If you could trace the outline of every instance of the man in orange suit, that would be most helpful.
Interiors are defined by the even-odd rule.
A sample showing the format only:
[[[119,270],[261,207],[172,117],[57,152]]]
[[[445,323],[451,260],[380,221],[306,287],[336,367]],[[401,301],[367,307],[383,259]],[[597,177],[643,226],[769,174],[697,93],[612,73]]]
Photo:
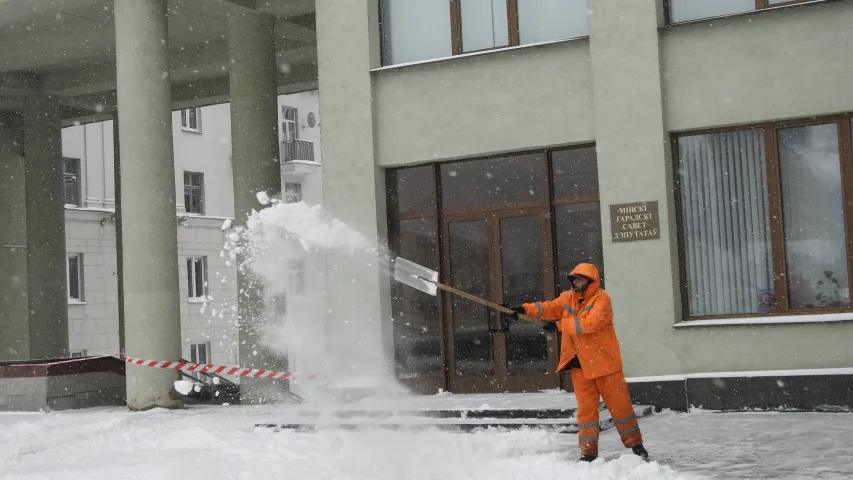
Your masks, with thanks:
[[[625,447],[648,462],[648,454],[643,445],[642,437],[624,376],[620,350],[613,323],[613,314],[610,297],[600,286],[599,270],[592,264],[580,264],[568,275],[572,285],[571,290],[564,292],[555,300],[531,303],[511,307],[517,320],[519,314],[546,321],[544,330],[553,332],[559,330],[562,334],[559,365],[557,373],[571,372],[572,383],[578,405],[577,412],[581,461],[593,462],[598,455],[599,421],[599,395],[603,398]]]

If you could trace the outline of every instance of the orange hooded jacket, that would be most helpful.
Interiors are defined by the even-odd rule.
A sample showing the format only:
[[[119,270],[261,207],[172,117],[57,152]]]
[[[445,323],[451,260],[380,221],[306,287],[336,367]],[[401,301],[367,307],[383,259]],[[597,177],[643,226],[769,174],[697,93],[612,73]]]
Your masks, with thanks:
[[[542,320],[558,320],[558,327],[562,335],[558,373],[564,371],[572,359],[577,356],[585,378],[590,380],[622,370],[622,362],[620,349],[613,324],[613,314],[610,296],[600,286],[600,279],[598,269],[593,264],[579,264],[570,275],[582,275],[591,279],[584,292],[565,291],[556,300],[524,304],[525,315]]]

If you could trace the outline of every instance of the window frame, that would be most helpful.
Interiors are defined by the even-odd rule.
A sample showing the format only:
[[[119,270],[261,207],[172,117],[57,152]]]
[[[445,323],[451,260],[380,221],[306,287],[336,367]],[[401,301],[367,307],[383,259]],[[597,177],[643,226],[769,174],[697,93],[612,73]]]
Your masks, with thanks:
[[[819,116],[788,120],[765,122],[715,128],[675,132],[671,132],[670,145],[673,162],[673,183],[681,301],[681,321],[719,321],[724,324],[726,320],[744,318],[768,318],[853,312],[853,302],[848,307],[793,308],[789,307],[787,275],[787,260],[784,234],[781,174],[777,131],[783,129],[831,124],[836,124],[838,131],[838,148],[843,218],[847,256],[848,288],[853,300],[853,210],[853,117],[853,113]],[[773,273],[773,284],[776,300],[775,311],[768,313],[740,313],[720,315],[689,315],[689,295],[687,283],[686,248],[684,233],[685,229],[682,211],[682,188],[680,178],[680,162],[678,138],[698,135],[761,129],[766,153],[765,165],[767,174],[770,250]]]
[[[495,51],[522,46],[520,40],[518,0],[506,0],[507,6],[508,45],[468,51],[463,51],[462,34],[461,0],[447,0],[450,5],[451,57]],[[384,58],[385,46],[385,37],[382,31],[383,20],[382,15],[382,2],[388,0],[377,0],[379,19],[381,59]],[[588,38],[589,34],[585,35],[555,39],[553,41],[569,40],[579,38]],[[399,64],[386,64],[383,61],[382,66],[392,67]],[[432,59],[424,59],[423,61],[437,60],[437,57]],[[529,43],[530,46],[543,42]]]
[[[209,294],[208,273],[208,265],[207,256],[202,255],[198,256],[192,255],[186,256],[187,268],[187,297],[190,302],[206,302]],[[190,266],[194,267],[196,261],[200,261],[202,266],[201,296],[195,289],[196,285],[195,269]]]
[[[298,182],[285,182],[282,194],[285,203],[300,203],[303,199],[302,183]],[[296,192],[288,192],[288,186],[292,186],[290,185],[296,186]],[[291,201],[289,200],[295,196],[295,201]]]
[[[205,198],[205,189],[204,172],[198,172],[185,170],[183,171],[184,179],[184,194],[185,198],[184,205],[185,212],[192,215],[197,215],[204,216],[206,211]],[[189,188],[190,190],[189,194],[192,198],[193,193],[192,189],[198,189],[199,205],[199,212],[192,212],[186,207],[190,206],[186,202]],[[197,175],[199,179],[199,185],[192,185],[192,180],[194,175]],[[189,175],[190,184],[187,184],[188,176]]]
[[[82,184],[81,180],[82,176],[82,163],[79,158],[67,157],[62,157],[63,190],[63,205],[70,205],[78,207],[83,207],[82,192]],[[73,186],[76,197],[76,203],[69,203],[67,196],[68,178],[73,176]],[[74,162],[74,166],[75,172],[71,173],[66,172],[66,167],[69,162]]]
[[[299,117],[297,108],[286,105],[281,106],[282,123],[281,127],[282,131],[282,142],[291,142],[299,140],[299,134],[298,121]],[[293,124],[293,138],[289,139],[287,135],[287,124]],[[287,120],[287,111],[293,111],[294,115],[293,120]]]
[[[211,342],[194,342],[189,344],[190,359],[189,357],[190,363],[204,365],[212,363],[211,352]],[[205,350],[205,360],[201,362],[198,354],[199,346],[203,346]],[[195,371],[190,373],[195,380],[200,380],[202,375],[200,371]],[[196,360],[193,360],[193,351],[195,351]]]
[[[766,10],[793,6],[802,4],[815,3],[824,3],[831,0],[790,0],[786,2],[777,4],[770,4],[768,0],[755,0],[755,9],[742,12],[704,17],[676,22],[672,21],[672,3],[679,0],[663,0],[663,4],[665,20],[665,25],[677,25],[705,21],[725,17],[750,14]]]
[[[180,118],[181,130],[186,132],[195,133],[202,133],[201,111],[201,107],[188,107],[180,110]],[[194,128],[190,125],[189,112],[191,110],[195,111],[195,122],[196,124]]]
[[[85,304],[85,299],[83,261],[84,253],[66,253],[66,276],[67,302],[70,304]],[[70,261],[73,257],[77,259],[77,281],[78,297],[71,297],[71,280]]]
[[[307,294],[307,289],[306,262],[304,258],[289,259],[287,272],[289,283],[288,296],[296,298],[303,297]]]

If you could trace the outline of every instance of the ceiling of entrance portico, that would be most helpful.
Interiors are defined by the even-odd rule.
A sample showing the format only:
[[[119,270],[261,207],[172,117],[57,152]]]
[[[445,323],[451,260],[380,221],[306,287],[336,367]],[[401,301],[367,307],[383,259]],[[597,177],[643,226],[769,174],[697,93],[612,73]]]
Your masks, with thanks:
[[[18,110],[21,96],[32,93],[52,93],[62,97],[63,116],[67,119],[110,115],[115,105],[115,26],[113,14],[113,0],[0,0],[0,110]],[[176,107],[228,101],[228,45],[227,14],[255,10],[276,17],[276,39],[277,61],[280,67],[278,82],[280,93],[316,87],[316,41],[313,0],[169,0],[168,20],[173,101]]]

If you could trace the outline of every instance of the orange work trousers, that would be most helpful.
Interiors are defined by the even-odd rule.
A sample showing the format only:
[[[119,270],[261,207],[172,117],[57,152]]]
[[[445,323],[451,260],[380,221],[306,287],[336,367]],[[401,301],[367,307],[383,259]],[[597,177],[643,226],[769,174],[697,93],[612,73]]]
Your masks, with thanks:
[[[572,368],[571,373],[572,383],[578,406],[576,415],[579,428],[579,445],[582,455],[598,456],[599,422],[599,396],[602,397],[623,443],[626,448],[631,448],[643,443],[638,421],[635,415],[627,384],[622,371],[617,372],[590,380],[586,379],[580,369]]]

